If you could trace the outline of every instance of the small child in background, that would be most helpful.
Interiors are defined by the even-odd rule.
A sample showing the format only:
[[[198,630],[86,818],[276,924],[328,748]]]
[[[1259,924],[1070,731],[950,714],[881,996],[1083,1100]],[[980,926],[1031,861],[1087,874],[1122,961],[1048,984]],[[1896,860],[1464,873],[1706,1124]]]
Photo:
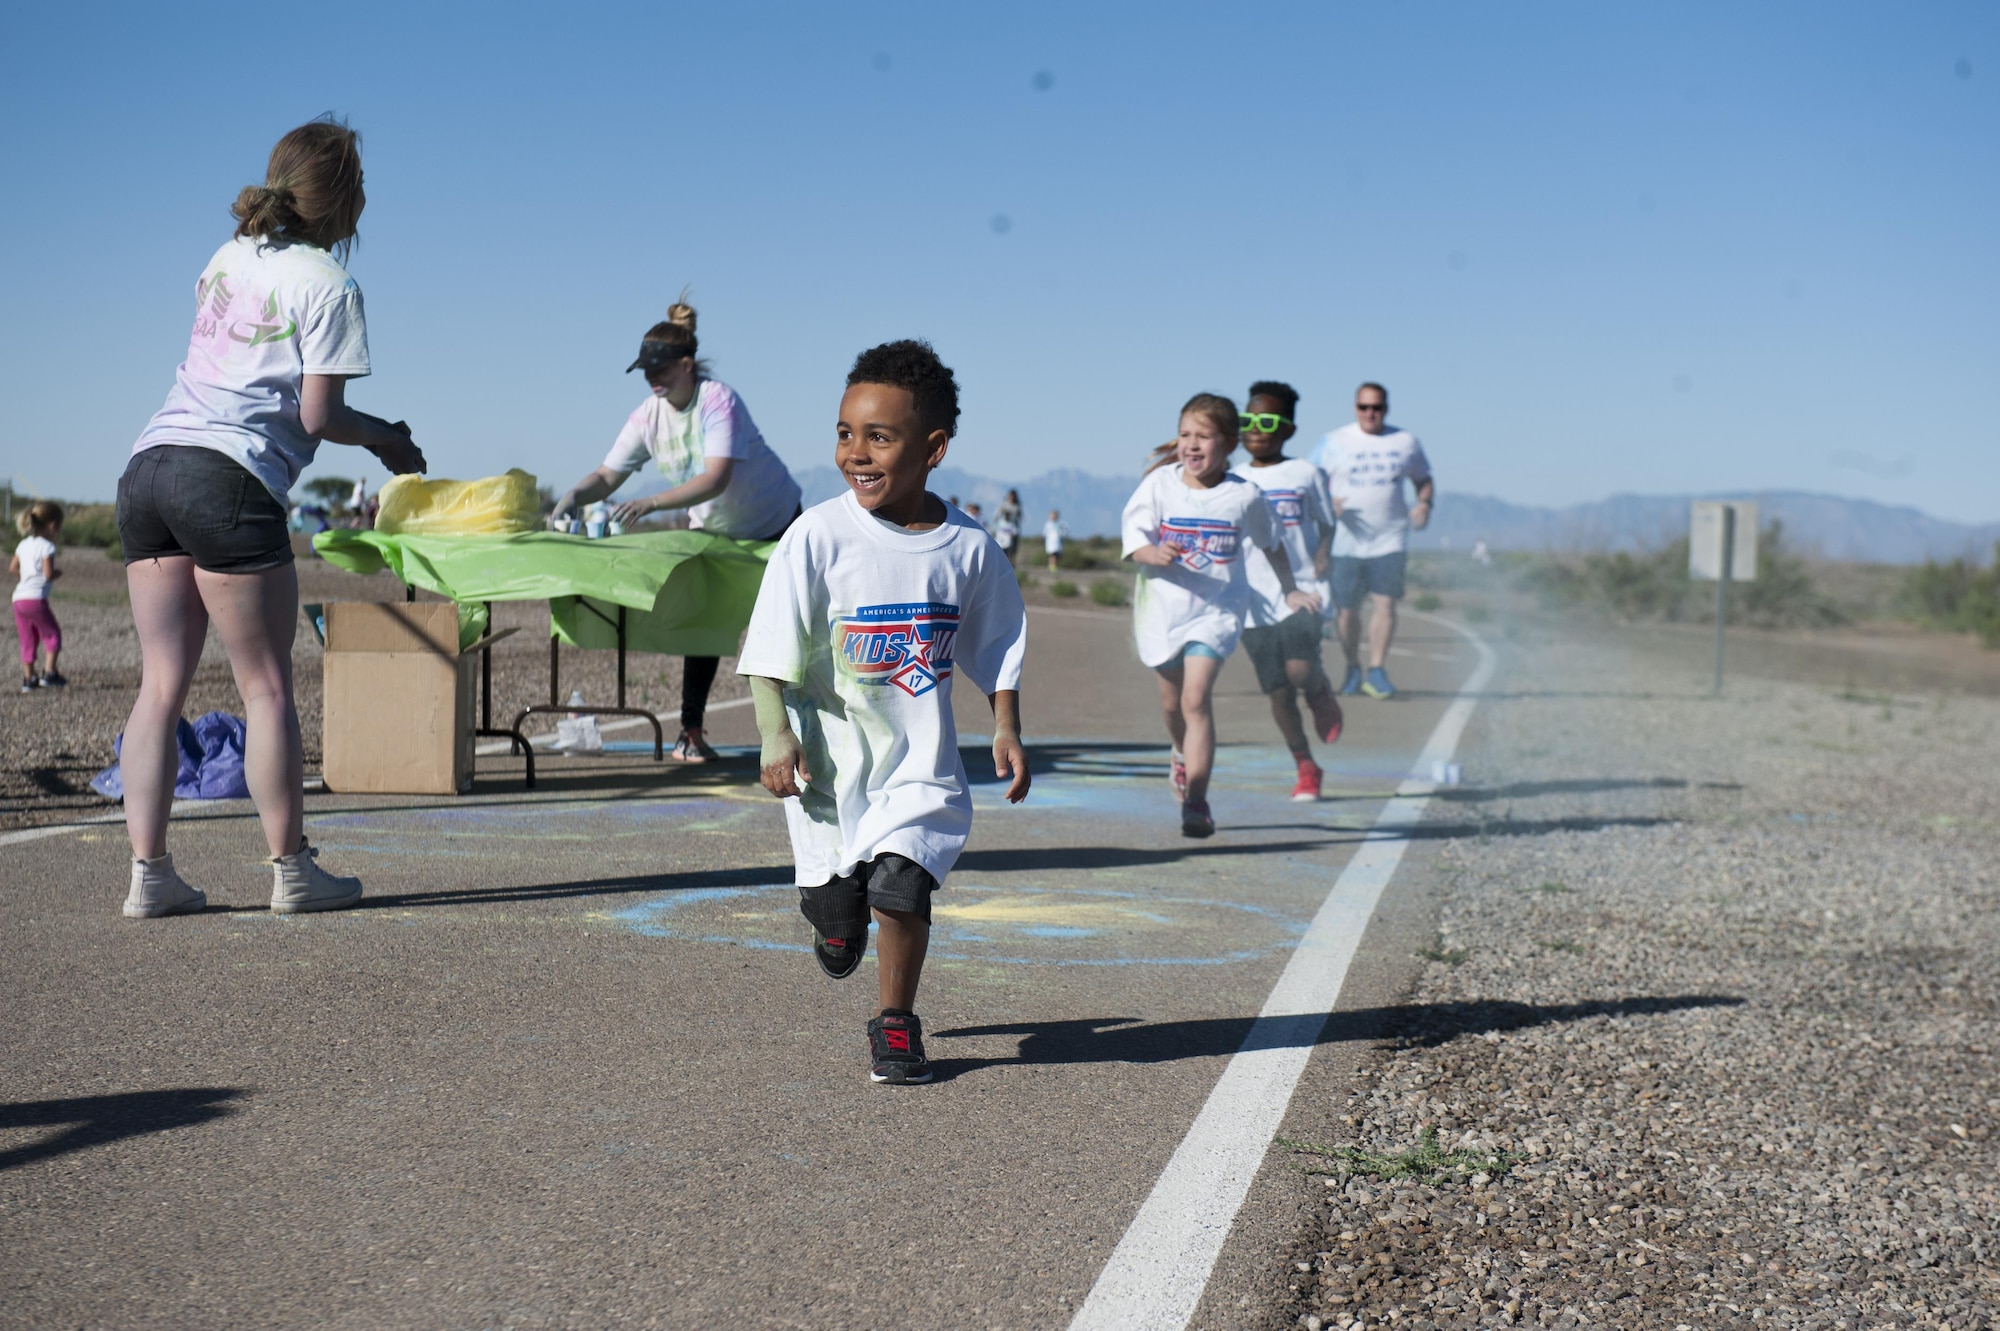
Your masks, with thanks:
[[[1067,533],[1066,525],[1061,522],[1059,511],[1052,509],[1043,529],[1043,538],[1046,554],[1048,571],[1053,572],[1057,571],[1065,537]]]
[[[1245,543],[1257,547],[1279,589],[1280,604],[1289,611],[1318,612],[1319,597],[1297,589],[1289,556],[1262,489],[1229,471],[1229,456],[1239,441],[1240,415],[1232,400],[1206,392],[1190,399],[1181,410],[1177,440],[1155,451],[1155,462],[1123,510],[1121,522],[1123,553],[1140,567],[1134,595],[1134,635],[1141,662],[1154,671],[1171,744],[1170,781],[1181,802],[1182,835],[1202,839],[1216,831],[1206,797],[1216,749],[1212,694],[1219,671],[1241,637],[1252,594],[1245,567]]]
[[[38,501],[20,514],[16,523],[23,536],[10,560],[9,571],[20,577],[11,597],[24,672],[23,694],[45,687],[62,687],[68,682],[58,671],[61,631],[49,605],[50,585],[61,575],[56,565],[58,539],[64,518],[64,509],[55,502]],[[38,650],[46,652],[46,666],[38,672],[36,665]]]
[[[989,697],[994,713],[993,761],[1011,803],[1025,799],[1031,781],[1019,734],[1018,684],[1027,631],[1023,601],[1011,567],[971,516],[926,491],[928,473],[942,462],[959,416],[957,382],[927,343],[903,340],[872,348],[855,360],[840,407],[835,456],[847,493],[807,510],[782,536],[767,566],[737,666],[750,685],[762,744],[761,783],[784,801],[803,913],[814,930],[814,957],[827,976],[844,979],[860,965],[871,917],[877,928],[879,1014],[868,1023],[872,1081],[908,1085],[932,1080],[914,1004],[930,937],[931,901],[965,846],[974,811],[953,720],[951,694],[960,674]]]

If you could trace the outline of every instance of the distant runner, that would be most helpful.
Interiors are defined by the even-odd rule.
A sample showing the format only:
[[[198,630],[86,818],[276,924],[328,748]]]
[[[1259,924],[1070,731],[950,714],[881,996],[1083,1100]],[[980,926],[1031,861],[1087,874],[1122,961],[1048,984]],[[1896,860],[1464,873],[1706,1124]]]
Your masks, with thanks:
[[[1387,423],[1388,393],[1382,385],[1368,381],[1356,389],[1356,422],[1328,433],[1311,457],[1328,477],[1330,497],[1338,528],[1332,549],[1332,595],[1338,607],[1338,631],[1348,667],[1339,692],[1387,700],[1397,692],[1386,673],[1386,659],[1397,624],[1396,602],[1404,595],[1409,530],[1424,528],[1430,519],[1435,486],[1424,450],[1415,435]],[[1369,662],[1365,675],[1359,658],[1360,610],[1365,596],[1369,610]],[[1412,509],[1406,505],[1404,481],[1414,484],[1419,502]]]

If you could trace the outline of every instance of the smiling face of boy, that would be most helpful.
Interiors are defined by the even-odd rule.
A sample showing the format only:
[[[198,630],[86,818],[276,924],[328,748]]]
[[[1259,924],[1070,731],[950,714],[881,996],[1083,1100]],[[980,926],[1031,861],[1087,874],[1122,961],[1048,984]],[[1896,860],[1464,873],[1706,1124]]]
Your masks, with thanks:
[[[943,520],[941,503],[935,515],[926,512],[926,484],[929,472],[943,460],[950,438],[944,429],[925,431],[916,411],[914,396],[907,388],[863,382],[848,387],[843,396],[838,423],[835,465],[862,507],[880,518],[909,528],[935,524]]]

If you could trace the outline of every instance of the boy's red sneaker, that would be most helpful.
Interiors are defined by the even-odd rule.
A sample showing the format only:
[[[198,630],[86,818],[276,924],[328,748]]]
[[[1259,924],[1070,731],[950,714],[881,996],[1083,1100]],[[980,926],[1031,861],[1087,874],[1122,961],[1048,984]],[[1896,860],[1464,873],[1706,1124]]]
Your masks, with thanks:
[[[1338,740],[1344,727],[1343,711],[1329,681],[1317,693],[1308,695],[1307,701],[1313,718],[1315,728],[1324,742],[1331,744]]]
[[[1298,760],[1298,780],[1290,798],[1295,802],[1317,802],[1321,797],[1324,771],[1309,758]]]
[[[891,1084],[922,1084],[932,1080],[933,1072],[923,1050],[920,1019],[909,1013],[885,1012],[868,1023],[872,1063],[870,1076],[873,1082]]]

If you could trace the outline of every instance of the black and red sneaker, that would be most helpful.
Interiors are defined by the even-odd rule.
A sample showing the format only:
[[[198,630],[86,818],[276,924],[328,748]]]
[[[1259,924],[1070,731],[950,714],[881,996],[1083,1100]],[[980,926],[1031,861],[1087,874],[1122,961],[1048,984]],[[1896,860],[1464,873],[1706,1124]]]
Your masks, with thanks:
[[[815,930],[813,949],[814,956],[823,972],[833,979],[844,979],[857,969],[865,953],[867,936],[865,932],[855,939],[828,938]]]
[[[870,1076],[873,1082],[892,1084],[923,1084],[932,1080],[933,1072],[923,1050],[920,1019],[913,1014],[885,1012],[868,1023],[872,1063]]]

